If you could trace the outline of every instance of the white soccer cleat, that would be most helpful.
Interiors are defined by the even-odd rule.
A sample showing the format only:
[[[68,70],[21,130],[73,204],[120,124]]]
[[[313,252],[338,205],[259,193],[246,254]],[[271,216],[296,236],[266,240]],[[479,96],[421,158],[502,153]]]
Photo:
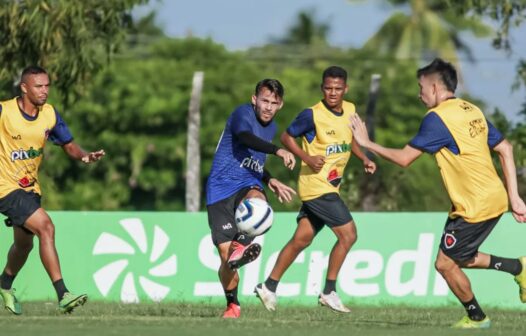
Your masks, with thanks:
[[[351,311],[350,309],[343,305],[343,304],[338,295],[335,291],[333,291],[329,294],[320,294],[319,299],[319,303],[324,306],[326,306],[335,311],[345,313],[350,313]]]
[[[260,300],[268,311],[274,311],[276,310],[277,302],[277,298],[276,293],[275,293],[271,291],[266,287],[264,283],[260,283],[255,287],[254,291],[256,295]]]

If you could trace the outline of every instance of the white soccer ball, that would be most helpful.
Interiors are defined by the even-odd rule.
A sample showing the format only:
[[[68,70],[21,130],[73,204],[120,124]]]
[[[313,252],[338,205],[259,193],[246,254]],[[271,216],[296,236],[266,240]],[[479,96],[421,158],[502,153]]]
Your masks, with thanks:
[[[273,210],[267,202],[258,198],[247,198],[240,203],[235,212],[235,219],[238,230],[243,233],[251,237],[254,237],[263,234],[271,228],[273,221]]]

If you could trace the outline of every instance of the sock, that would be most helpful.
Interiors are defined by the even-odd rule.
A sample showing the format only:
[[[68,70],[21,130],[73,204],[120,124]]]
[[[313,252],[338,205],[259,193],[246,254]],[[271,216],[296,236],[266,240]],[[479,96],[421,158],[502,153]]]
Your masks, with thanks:
[[[270,275],[266,280],[264,284],[265,284],[266,288],[273,292],[274,293],[276,292],[278,284],[279,284],[279,280],[275,280],[271,278],[270,279]]]
[[[7,274],[5,271],[0,275],[0,287],[7,290],[11,289],[12,285],[13,282],[16,276],[17,275],[11,275]]]
[[[227,305],[230,305],[228,304],[233,303],[239,306],[240,304],[238,300],[237,293],[238,295],[238,289],[236,286],[234,289],[230,290],[224,290],[225,296],[227,301]]]
[[[474,297],[468,302],[462,302],[463,305],[470,319],[476,321],[482,321],[486,316],[482,310],[475,297]]]
[[[333,291],[337,292],[336,291],[336,280],[332,280],[326,279],[325,286],[323,292],[325,295],[329,294]]]
[[[490,264],[487,269],[493,269],[509,273],[515,276],[521,273],[522,269],[522,265],[519,259],[515,259],[505,258],[490,255]]]
[[[65,293],[68,292],[69,292],[64,283],[63,279],[60,279],[52,283],[56,291],[59,302],[63,298]]]
[[[248,246],[253,240],[255,238],[250,237],[247,235],[239,233],[236,233],[236,234],[232,240],[237,242],[244,246]]]

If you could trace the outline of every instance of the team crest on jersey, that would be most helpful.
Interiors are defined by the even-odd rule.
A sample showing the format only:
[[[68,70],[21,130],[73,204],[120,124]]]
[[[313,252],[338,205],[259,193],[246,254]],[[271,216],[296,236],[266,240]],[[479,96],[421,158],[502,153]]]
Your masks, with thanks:
[[[35,184],[35,180],[28,178],[30,177],[25,176],[18,180],[19,187],[25,188],[33,186]]]
[[[327,181],[332,185],[335,187],[336,187],[341,183],[342,177],[338,175],[338,173],[337,169],[334,169],[330,171],[327,177]]]
[[[448,233],[447,232],[444,236],[444,244],[447,249],[449,249],[453,247],[456,244],[457,240],[452,234]]]

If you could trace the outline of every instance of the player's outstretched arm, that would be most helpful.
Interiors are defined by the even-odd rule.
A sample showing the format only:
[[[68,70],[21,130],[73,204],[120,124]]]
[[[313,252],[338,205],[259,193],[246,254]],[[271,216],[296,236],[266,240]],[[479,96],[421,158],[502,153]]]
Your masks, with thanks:
[[[92,152],[88,152],[82,149],[79,145],[74,142],[69,143],[62,146],[65,153],[71,158],[75,160],[79,160],[85,163],[91,163],[99,160],[105,155],[105,151],[101,149],[97,151]]]
[[[316,173],[320,171],[323,166],[325,162],[325,158],[322,156],[309,156],[296,142],[295,138],[293,137],[285,131],[281,134],[280,139],[283,145],[292,153],[297,156],[309,166]]]
[[[356,114],[350,117],[350,126],[353,132],[353,137],[359,145],[388,160],[404,168],[408,166],[422,154],[422,151],[407,145],[402,149],[387,148],[370,141],[366,127],[364,122],[362,122],[359,116]]]
[[[504,140],[492,149],[498,153],[505,179],[507,191],[511,206],[512,214],[516,221],[522,223],[526,222],[526,206],[519,194],[516,173],[516,167],[514,162],[513,147],[509,141]]]

